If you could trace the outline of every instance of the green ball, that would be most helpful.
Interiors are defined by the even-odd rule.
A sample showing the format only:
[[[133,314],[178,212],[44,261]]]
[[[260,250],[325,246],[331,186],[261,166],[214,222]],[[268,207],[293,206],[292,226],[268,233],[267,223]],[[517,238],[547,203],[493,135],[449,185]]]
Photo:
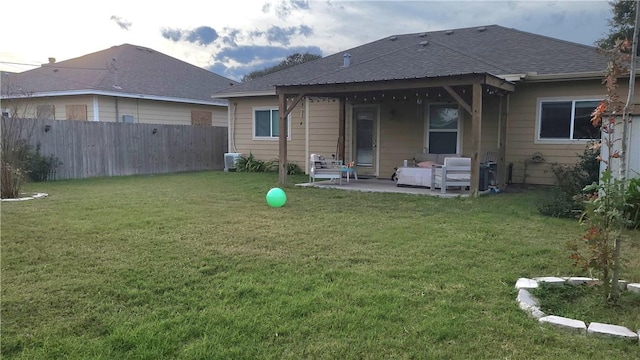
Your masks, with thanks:
[[[282,207],[286,202],[286,195],[284,191],[280,188],[273,188],[268,191],[268,192],[266,196],[266,200],[268,205],[272,207]]]

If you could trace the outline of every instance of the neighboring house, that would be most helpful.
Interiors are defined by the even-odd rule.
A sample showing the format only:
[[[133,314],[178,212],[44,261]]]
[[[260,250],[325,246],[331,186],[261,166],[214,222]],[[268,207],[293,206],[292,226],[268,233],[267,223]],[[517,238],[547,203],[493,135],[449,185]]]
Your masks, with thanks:
[[[391,36],[237,85],[218,93],[213,97],[229,100],[229,151],[255,155],[259,159],[284,158],[309,170],[309,154],[315,153],[356,163],[358,174],[388,178],[396,167],[419,152],[459,154],[473,158],[472,174],[477,175],[485,154],[496,153],[498,163],[498,182],[502,187],[506,183],[552,184],[555,180],[550,163],[575,163],[577,154],[582,154],[589,140],[601,136],[589,122],[591,112],[606,93],[602,80],[608,61],[596,48],[494,25],[479,27]],[[278,119],[280,113],[288,114],[286,142]],[[628,82],[620,80],[620,90],[624,99]],[[640,92],[636,86],[634,104],[639,104]],[[477,191],[477,177],[471,187]]]
[[[57,63],[52,57],[47,63],[38,68],[19,73],[1,73],[2,114],[28,118],[135,123],[174,124],[213,126],[227,126],[227,100],[212,99],[210,95],[237,83],[232,80],[145,47],[125,44]]]

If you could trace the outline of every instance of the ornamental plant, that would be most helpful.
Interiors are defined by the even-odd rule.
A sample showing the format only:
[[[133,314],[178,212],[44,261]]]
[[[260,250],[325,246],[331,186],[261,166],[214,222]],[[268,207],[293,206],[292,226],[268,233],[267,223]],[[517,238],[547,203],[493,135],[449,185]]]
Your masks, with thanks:
[[[631,224],[628,210],[630,206],[627,202],[626,190],[629,182],[622,171],[615,177],[612,168],[612,162],[622,160],[620,168],[624,168],[624,159],[627,149],[624,130],[621,137],[617,137],[615,130],[621,127],[625,129],[629,119],[629,102],[623,104],[618,93],[618,79],[629,74],[629,65],[631,43],[626,40],[617,42],[613,49],[607,51],[610,61],[603,81],[607,91],[607,96],[592,113],[591,123],[595,126],[599,126],[604,136],[602,142],[594,145],[594,148],[606,146],[606,159],[600,155],[596,158],[605,166],[598,182],[584,187],[585,199],[585,208],[579,220],[588,227],[582,239],[586,244],[586,251],[576,242],[570,242],[569,247],[572,252],[570,256],[576,266],[581,266],[583,270],[591,270],[597,272],[601,281],[605,300],[611,304],[616,304],[620,298],[618,282],[622,265],[621,250],[626,228]],[[630,100],[634,82],[630,81]],[[621,142],[620,150],[615,149],[616,142]]]

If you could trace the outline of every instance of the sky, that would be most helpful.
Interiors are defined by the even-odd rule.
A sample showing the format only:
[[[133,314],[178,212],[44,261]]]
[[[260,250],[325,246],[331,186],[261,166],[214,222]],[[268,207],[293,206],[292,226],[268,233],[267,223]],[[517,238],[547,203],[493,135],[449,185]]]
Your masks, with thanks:
[[[50,57],[63,61],[126,43],[146,47],[238,81],[247,73],[277,64],[290,54],[308,52],[326,56],[392,35],[490,25],[494,24],[591,46],[608,32],[608,21],[611,17],[611,8],[606,0],[520,1],[429,1],[253,0],[183,0],[176,2],[121,0],[112,0],[97,2],[62,0],[54,0],[7,1],[3,6],[2,37],[0,48],[0,70],[15,72],[25,71],[46,63]]]

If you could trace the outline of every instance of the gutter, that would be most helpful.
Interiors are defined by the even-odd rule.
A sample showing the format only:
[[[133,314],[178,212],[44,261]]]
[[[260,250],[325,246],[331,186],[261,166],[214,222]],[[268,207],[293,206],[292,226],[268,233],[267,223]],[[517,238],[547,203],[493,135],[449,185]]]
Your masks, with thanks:
[[[227,93],[215,94],[211,95],[211,98],[218,99],[232,98],[247,97],[271,96],[276,96],[275,87],[273,90],[253,91],[255,92],[247,91],[243,92]]]

